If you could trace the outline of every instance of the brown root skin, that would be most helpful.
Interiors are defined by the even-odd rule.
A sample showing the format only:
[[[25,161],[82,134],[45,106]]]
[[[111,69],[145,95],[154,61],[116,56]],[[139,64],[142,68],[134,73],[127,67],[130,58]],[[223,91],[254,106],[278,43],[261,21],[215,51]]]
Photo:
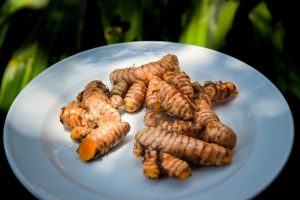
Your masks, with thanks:
[[[145,101],[146,103],[146,107],[152,109],[158,109],[160,106],[159,100],[157,95],[159,90],[160,90],[160,84],[162,79],[156,76],[153,76],[149,82],[146,93]]]
[[[203,140],[207,142],[212,142],[220,145],[227,148],[231,149],[235,147],[236,145],[237,140],[236,135],[232,129],[221,122],[214,121],[208,123],[203,133]]]
[[[191,81],[189,77],[185,72],[179,71],[171,72],[173,71],[168,71],[163,74],[163,80],[172,85],[176,87],[178,90],[180,92],[189,99],[192,100],[194,96],[194,89],[193,89]]]
[[[158,159],[158,155],[157,151],[151,149],[147,149],[145,152],[143,163],[143,171],[145,176],[152,179],[156,179],[159,178],[160,174],[160,168]]]
[[[128,112],[134,112],[140,109],[144,101],[145,96],[146,92],[146,85],[142,82],[136,82],[130,87],[124,99],[124,109]]]
[[[144,157],[144,159],[142,163],[143,165],[143,171],[145,176],[151,179],[156,179],[160,177],[162,173],[176,179],[184,180],[191,176],[192,174],[191,169],[188,163],[170,154],[169,154],[162,152],[158,152],[152,148],[148,148],[145,152]]]
[[[195,93],[198,93],[203,91],[204,87],[202,85],[201,86],[199,82],[193,82],[192,85],[193,89]]]
[[[230,149],[234,148],[237,142],[237,138],[235,132],[229,127],[221,122],[215,112],[212,111],[211,100],[209,99],[213,97],[221,100],[221,96],[225,98],[225,97],[224,93],[220,92],[221,95],[215,95],[213,94],[218,94],[216,93],[212,93],[213,95],[209,96],[209,94],[208,96],[205,88],[204,91],[196,95],[196,99],[195,101],[196,105],[200,108],[200,111],[196,111],[194,121],[199,127],[203,127],[204,131],[203,136],[203,140],[207,142],[214,143]],[[212,92],[211,88],[218,88],[215,85],[208,90]]]
[[[175,86],[169,84],[164,81],[161,81],[160,86],[160,91],[159,89],[158,95],[160,103],[160,107],[161,107],[167,112],[171,115],[177,118],[185,120],[192,120],[194,117],[194,111],[193,109],[183,95],[177,90]]]
[[[76,127],[72,129],[70,136],[72,140],[80,142],[83,138],[84,138],[90,133],[92,129],[85,126],[86,127]]]
[[[145,126],[152,127],[158,127],[169,132],[171,132],[177,134],[181,134],[197,138],[200,136],[200,132],[201,128],[197,126],[194,122],[190,121],[185,121],[178,119],[173,118],[163,113],[159,112],[147,112],[144,118],[144,122]]]
[[[105,154],[106,153],[113,147],[122,141],[129,131],[130,127],[128,123],[126,122],[121,121],[117,121],[115,122],[109,122],[104,124],[96,129],[93,129],[86,137],[79,146],[77,152],[80,158],[84,161],[86,161],[94,159]]]
[[[192,176],[192,172],[190,167],[188,163],[187,162],[176,157],[170,154],[164,153],[165,152],[160,152],[160,158],[159,156],[160,162],[160,167],[164,173],[171,177],[176,178],[182,180],[184,180]]]
[[[105,84],[100,81],[96,80],[89,82],[85,87],[85,89],[81,92],[82,94],[82,98],[81,96],[82,101],[85,105],[89,104],[89,101],[87,100],[91,99],[91,96],[97,96],[97,99],[101,99],[109,103],[109,98],[111,95],[109,91],[109,90]]]
[[[74,102],[70,102],[66,107],[62,107],[60,111],[59,118],[60,116],[60,122],[66,126],[71,128],[78,127],[86,126],[93,127],[94,125],[93,121],[91,120],[91,116],[89,116],[89,115],[86,108],[79,102],[77,101],[72,101]]]
[[[144,157],[145,151],[141,144],[139,142],[135,142],[134,145],[133,151],[134,155],[138,158],[140,158]]]
[[[132,84],[138,81],[143,81],[146,85],[152,77],[153,76],[157,76],[162,77],[162,74],[167,71],[175,71],[179,70],[179,64],[178,60],[176,56],[171,54],[169,54],[157,61],[148,63],[143,65],[139,67],[133,67],[121,69],[114,70],[110,75],[110,80],[112,84],[113,85],[117,84],[120,80],[123,80],[130,84]]]
[[[124,104],[124,101],[122,97],[118,95],[112,95],[110,98],[110,100],[112,107],[116,109],[120,109]]]
[[[117,84],[112,87],[111,94],[114,95],[118,95],[123,98],[126,94],[130,86],[125,80],[121,80],[121,81],[117,83]]]
[[[213,102],[215,101],[219,101],[227,99],[233,95],[239,94],[236,86],[231,82],[225,82],[219,81],[215,83],[211,81],[207,81],[204,83],[204,87],[203,92],[204,92],[209,96],[211,101]]]

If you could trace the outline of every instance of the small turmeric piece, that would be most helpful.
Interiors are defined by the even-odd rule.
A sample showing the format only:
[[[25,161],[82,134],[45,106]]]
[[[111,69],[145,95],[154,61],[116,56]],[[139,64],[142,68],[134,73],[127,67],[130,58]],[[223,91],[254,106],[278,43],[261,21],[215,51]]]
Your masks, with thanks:
[[[160,174],[160,168],[159,164],[158,153],[157,151],[150,148],[148,148],[145,152],[144,159],[142,163],[143,165],[143,171],[145,176],[152,179],[156,179],[159,178]]]
[[[138,110],[142,105],[145,97],[146,91],[146,85],[142,82],[139,81],[139,82],[134,83],[129,89],[124,99],[124,107],[127,112],[133,112]]]
[[[110,104],[111,104],[113,108],[118,109],[122,107],[124,103],[124,101],[122,97],[118,95],[112,95],[110,98]]]
[[[183,180],[187,179],[188,177],[192,176],[192,172],[190,167],[189,164],[185,161],[178,158],[170,154],[162,152],[161,151],[159,155],[160,163],[160,167],[164,173],[171,177],[176,178]]]
[[[145,176],[152,179],[156,179],[160,177],[162,173],[167,175],[171,177],[183,180],[186,179],[192,175],[191,169],[188,163],[176,157],[169,154],[163,152],[159,152],[159,154],[156,150],[149,148],[145,151],[144,159],[142,163],[143,165],[143,171]]]
[[[215,83],[211,81],[207,81],[204,83],[203,90],[210,98],[211,102],[227,99],[229,97],[238,93],[236,86],[231,82],[224,82],[224,83],[221,81]]]
[[[111,121],[97,128],[92,130],[82,141],[79,146],[77,150],[77,152],[81,160],[86,161],[88,161],[96,158],[105,154],[106,153],[113,147],[122,141],[122,139],[126,136],[130,129],[130,125],[126,122],[120,121]]]
[[[145,148],[143,149],[151,148],[155,150],[167,153],[177,157],[181,159],[197,165],[222,165],[230,163],[232,159],[233,153],[228,149],[213,143],[208,143],[188,136],[169,133],[159,128],[148,127],[141,130],[135,135],[135,143],[134,148],[137,148],[139,150],[134,150],[134,152],[143,152],[139,148]]]

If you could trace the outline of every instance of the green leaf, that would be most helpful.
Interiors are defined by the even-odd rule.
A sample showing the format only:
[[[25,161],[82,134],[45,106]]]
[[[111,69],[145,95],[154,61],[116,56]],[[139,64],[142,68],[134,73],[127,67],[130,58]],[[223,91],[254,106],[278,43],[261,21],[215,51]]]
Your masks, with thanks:
[[[217,49],[221,47],[224,43],[224,40],[228,32],[231,28],[234,17],[237,9],[239,5],[239,1],[213,0],[204,0],[200,1],[194,1],[191,5],[195,8],[190,15],[184,14],[183,17],[188,19],[183,19],[183,32],[180,38],[180,42],[185,43],[208,47],[210,48]]]
[[[1,84],[0,91],[0,110],[4,111],[8,110],[11,104],[17,95],[25,86],[29,81],[45,69],[48,63],[48,58],[46,53],[42,50],[36,42],[32,44],[24,47],[16,51],[13,55],[11,59],[5,69]]]
[[[222,4],[220,7],[220,11],[218,11],[219,14],[217,23],[216,24],[216,29],[214,33],[214,48],[218,49],[222,47],[224,45],[225,41],[224,41],[227,34],[230,30],[232,26],[232,23],[234,19],[236,11],[239,6],[239,2],[237,1],[224,1],[226,2],[222,2]]]
[[[259,32],[259,33],[265,35],[263,36],[268,37],[271,35],[272,31],[272,18],[269,10],[265,2],[263,1],[262,0],[249,14],[249,18],[252,22],[254,26]]]
[[[50,0],[6,0],[2,7],[1,6],[0,15],[0,25],[11,15],[20,10],[24,8],[35,9],[39,9],[43,8],[48,5],[49,1]]]

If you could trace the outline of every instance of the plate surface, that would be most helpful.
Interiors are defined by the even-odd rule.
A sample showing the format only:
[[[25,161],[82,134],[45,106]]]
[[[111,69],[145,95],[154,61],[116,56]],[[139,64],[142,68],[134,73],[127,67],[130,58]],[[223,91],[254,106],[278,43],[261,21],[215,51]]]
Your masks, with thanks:
[[[288,159],[293,144],[294,130],[293,119],[287,103],[279,91],[270,81],[257,71],[248,65],[236,59],[209,49],[183,44],[164,42],[133,42],[106,46],[89,50],[70,57],[50,67],[29,83],[17,97],[10,109],[5,122],[4,131],[4,147],[10,165],[16,175],[25,187],[37,197],[43,199],[184,199],[247,199],[256,195],[269,185],[279,173]],[[77,144],[70,139],[68,130],[63,127],[58,118],[60,108],[75,99],[77,93],[82,90],[89,81],[99,79],[109,86],[109,75],[112,70],[129,66],[138,66],[145,63],[158,60],[167,53],[177,54],[181,69],[185,71],[193,81],[198,81],[202,83],[207,80],[216,81],[220,80],[233,82],[237,85],[239,92],[238,96],[230,101],[215,104],[214,108],[220,119],[235,130],[238,140],[232,163],[228,165],[219,167],[200,167],[193,169],[193,176],[185,181],[181,181],[168,178],[157,180],[150,180],[144,177],[141,166],[141,160],[134,157],[132,152],[135,133],[143,127],[144,110],[134,114],[123,114],[122,119],[130,123],[131,130],[123,143],[119,145],[108,154],[93,162],[87,163],[81,162],[76,154]]]

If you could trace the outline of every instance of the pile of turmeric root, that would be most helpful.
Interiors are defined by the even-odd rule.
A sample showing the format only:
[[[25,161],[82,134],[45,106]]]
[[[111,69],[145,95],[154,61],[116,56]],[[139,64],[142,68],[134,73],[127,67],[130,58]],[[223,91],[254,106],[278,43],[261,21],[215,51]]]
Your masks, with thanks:
[[[180,70],[178,59],[175,55],[168,54],[156,62],[151,62],[138,67],[131,67],[114,70],[110,75],[110,80],[112,87],[110,91],[101,81],[93,81],[87,84],[83,91],[78,94],[75,101],[70,102],[67,106],[62,108],[60,112],[60,121],[66,126],[71,128],[71,138],[80,143],[77,152],[81,160],[86,161],[93,160],[105,154],[124,139],[130,129],[129,123],[122,121],[120,112],[121,108],[130,113],[138,111],[145,105],[147,112],[144,119],[145,128],[136,133],[133,151],[135,156],[143,158],[142,166],[145,176],[154,179],[166,175],[174,178],[185,179],[192,175],[191,165],[203,165],[207,166],[227,164],[231,162],[233,155],[232,149],[235,147],[237,140],[235,132],[221,121],[213,110],[212,104],[217,101],[225,100],[238,93],[236,86],[230,82],[215,82],[207,81],[202,85],[197,82],[192,82],[187,74]]]

